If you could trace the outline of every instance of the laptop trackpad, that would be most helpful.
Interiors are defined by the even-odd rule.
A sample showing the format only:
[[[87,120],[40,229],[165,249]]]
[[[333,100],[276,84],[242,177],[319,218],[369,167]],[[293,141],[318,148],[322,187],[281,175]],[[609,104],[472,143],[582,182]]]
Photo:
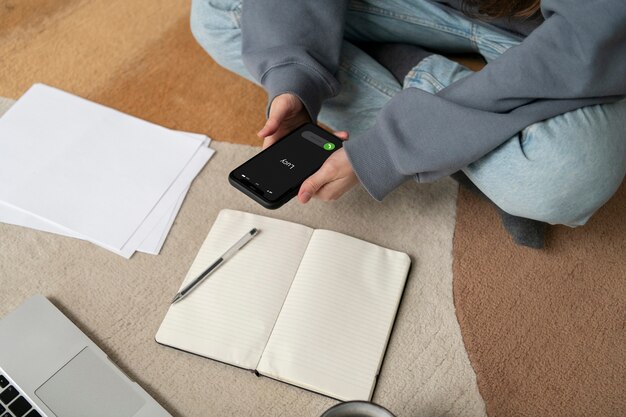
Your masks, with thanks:
[[[142,407],[145,401],[141,396],[136,393],[130,382],[116,373],[113,369],[113,365],[95,354],[88,346],[84,349],[44,384],[36,390],[36,394],[57,417],[112,417],[131,417]]]

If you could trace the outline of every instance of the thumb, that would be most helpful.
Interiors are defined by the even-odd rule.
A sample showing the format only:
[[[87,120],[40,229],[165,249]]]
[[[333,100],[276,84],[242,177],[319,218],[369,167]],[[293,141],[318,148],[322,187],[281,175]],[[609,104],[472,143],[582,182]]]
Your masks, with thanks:
[[[268,118],[264,126],[257,134],[260,137],[266,137],[274,134],[279,128],[284,119],[288,117],[292,109],[290,102],[280,95],[272,101]]]
[[[317,177],[317,173],[307,179],[302,185],[298,194],[298,199],[302,204],[306,204],[316,193],[322,186],[323,184]]]
[[[278,129],[280,125],[280,120],[275,118],[268,118],[265,124],[261,130],[257,133],[257,136],[264,138],[270,136],[275,133]]]

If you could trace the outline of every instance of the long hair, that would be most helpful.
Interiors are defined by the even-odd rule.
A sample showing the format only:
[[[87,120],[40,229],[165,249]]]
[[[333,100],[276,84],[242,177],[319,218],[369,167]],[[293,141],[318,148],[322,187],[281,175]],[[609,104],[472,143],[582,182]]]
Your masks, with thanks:
[[[540,0],[462,0],[462,11],[467,14],[474,17],[501,18],[530,18],[540,9]]]

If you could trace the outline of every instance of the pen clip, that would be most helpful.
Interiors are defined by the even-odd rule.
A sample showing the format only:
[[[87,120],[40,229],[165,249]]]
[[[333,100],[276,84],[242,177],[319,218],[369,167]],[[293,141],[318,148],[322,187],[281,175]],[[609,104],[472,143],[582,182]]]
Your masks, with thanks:
[[[234,255],[238,251],[242,248],[258,233],[258,229],[254,228],[251,230],[230,248],[222,257],[224,260],[228,259]]]

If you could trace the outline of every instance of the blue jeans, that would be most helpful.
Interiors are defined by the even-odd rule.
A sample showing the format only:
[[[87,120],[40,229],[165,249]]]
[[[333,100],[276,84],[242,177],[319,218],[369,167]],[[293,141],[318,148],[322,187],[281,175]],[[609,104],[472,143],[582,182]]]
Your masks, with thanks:
[[[626,99],[615,103],[585,107],[529,126],[488,154],[462,170],[495,204],[508,213],[553,224],[581,225],[615,193],[626,173]],[[340,66],[337,76],[342,85],[341,93],[324,103],[319,118],[320,122],[336,130],[348,130],[354,136],[372,126],[376,115],[389,99],[403,88],[417,88],[434,93],[455,81],[470,74],[469,69],[440,55],[433,55],[420,62],[406,77],[402,86],[386,69],[356,46],[357,42],[390,42],[415,44],[439,51],[458,53],[480,53],[489,63],[523,39],[473,22],[425,0],[352,0],[348,11]],[[222,66],[254,82],[244,66],[241,57],[241,0],[192,0],[191,29],[201,46]]]

